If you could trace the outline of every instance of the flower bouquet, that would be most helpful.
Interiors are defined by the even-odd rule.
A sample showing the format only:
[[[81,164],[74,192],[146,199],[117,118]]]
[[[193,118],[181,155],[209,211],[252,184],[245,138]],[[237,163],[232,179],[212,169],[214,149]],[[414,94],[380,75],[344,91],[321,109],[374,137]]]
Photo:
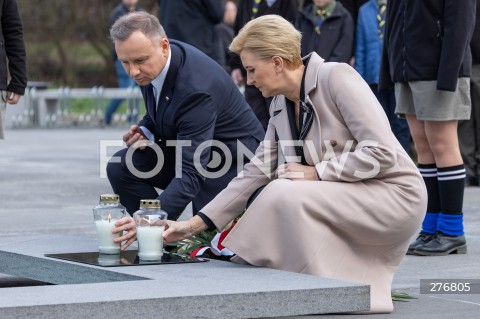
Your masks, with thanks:
[[[172,253],[177,253],[194,257],[198,257],[200,256],[213,259],[218,259],[228,261],[235,254],[222,245],[223,241],[236,224],[243,214],[243,213],[229,224],[222,232],[212,231],[204,231],[192,237],[170,244],[169,246],[174,248],[168,249]]]

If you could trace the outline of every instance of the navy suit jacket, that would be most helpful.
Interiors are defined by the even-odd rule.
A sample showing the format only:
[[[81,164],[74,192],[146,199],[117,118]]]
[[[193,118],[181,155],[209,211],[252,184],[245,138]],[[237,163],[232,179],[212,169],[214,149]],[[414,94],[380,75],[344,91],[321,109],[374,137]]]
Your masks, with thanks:
[[[194,214],[219,193],[237,173],[237,140],[247,146],[250,151],[254,151],[264,136],[263,128],[228,73],[218,64],[193,46],[170,39],[171,55],[170,66],[159,99],[158,106],[155,112],[155,99],[150,85],[140,87],[145,101],[147,113],[138,125],[149,129],[155,135],[155,141],[161,148],[165,157],[165,163],[174,163],[178,167],[181,163],[182,173],[181,178],[173,178],[160,196],[162,207],[173,219],[181,213],[190,201],[193,201]],[[217,139],[225,144],[232,154],[233,163],[226,174],[218,178],[205,178],[196,168],[194,162],[194,154],[200,144]],[[191,140],[191,146],[182,146],[181,159],[176,160],[175,147],[166,145],[166,140]],[[211,150],[209,148],[201,154],[199,163],[205,170],[211,158]],[[163,169],[175,169],[175,167],[164,167]]]

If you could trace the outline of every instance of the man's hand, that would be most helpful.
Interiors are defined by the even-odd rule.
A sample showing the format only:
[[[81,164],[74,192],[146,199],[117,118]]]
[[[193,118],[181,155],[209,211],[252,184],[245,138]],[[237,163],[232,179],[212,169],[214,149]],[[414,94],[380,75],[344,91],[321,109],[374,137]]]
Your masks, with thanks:
[[[121,247],[121,250],[124,250],[132,244],[136,239],[136,226],[135,222],[132,217],[128,216],[118,220],[115,224],[115,228],[112,229],[112,233],[116,234],[117,233],[124,234],[119,237],[114,239],[114,243],[120,243],[126,241]]]
[[[293,181],[304,180],[318,181],[319,179],[315,166],[308,166],[296,163],[286,163],[288,164],[283,164],[278,167],[276,171],[276,177],[281,178],[289,179]]]
[[[11,104],[17,104],[21,96],[21,95],[18,94],[13,92],[6,91],[6,103]]]
[[[140,150],[144,150],[150,142],[144,134],[142,130],[136,125],[132,125],[129,131],[124,134],[123,137],[123,141],[126,143],[127,147],[134,146],[132,147],[139,148]]]

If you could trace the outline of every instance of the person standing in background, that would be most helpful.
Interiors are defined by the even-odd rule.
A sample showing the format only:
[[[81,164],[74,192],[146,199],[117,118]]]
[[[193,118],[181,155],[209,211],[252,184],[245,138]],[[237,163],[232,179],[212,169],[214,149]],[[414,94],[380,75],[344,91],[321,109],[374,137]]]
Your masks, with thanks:
[[[143,11],[143,9],[137,5],[139,0],[122,0],[114,9],[111,14],[111,26],[115,23],[117,19],[131,12],[139,11]],[[112,45],[112,53],[113,59],[118,81],[118,88],[126,88],[133,87],[136,85],[134,80],[127,74],[124,68],[116,55],[115,49]],[[110,125],[114,114],[118,109],[124,99],[111,99],[111,100],[106,109],[104,120],[104,125]],[[137,119],[130,119],[130,122],[133,122]]]
[[[21,18],[18,11],[18,7],[15,0],[0,0],[0,15],[1,21],[0,28],[0,33],[3,39],[0,51],[0,89],[2,98],[0,104],[0,139],[4,139],[4,129],[3,125],[6,111],[6,104],[16,104],[24,93],[27,85],[26,64],[26,54],[23,36],[23,28]]]
[[[264,15],[273,14],[279,15],[294,24],[296,20],[298,8],[297,0],[240,0],[238,3],[238,11],[235,23],[235,35],[237,35],[242,27],[251,20]],[[269,109],[272,99],[263,97],[260,91],[254,86],[246,84],[246,72],[241,63],[240,59],[237,55],[231,54],[230,60],[231,75],[235,83],[239,86],[245,84],[245,98],[266,131],[270,116],[269,115]]]
[[[370,0],[360,8],[356,31],[355,64],[355,68],[368,84],[384,109],[389,121],[392,130],[394,134],[408,154],[410,150],[410,135],[408,125],[404,118],[399,118],[395,113],[396,102],[395,99],[395,92],[393,87],[383,91],[378,91],[378,85],[379,71],[381,62],[382,48],[384,33],[385,19],[387,0]]]
[[[230,68],[227,62],[229,57],[229,50],[228,48],[233,39],[235,34],[234,27],[236,17],[237,13],[237,7],[234,1],[225,1],[225,9],[223,21],[219,24],[215,26],[215,28],[219,36],[221,44],[224,59],[224,63],[223,65],[227,72],[230,72]]]
[[[297,28],[302,34],[302,57],[314,51],[328,62],[342,62],[349,63],[353,54],[354,32],[354,25],[351,16],[341,3],[334,0],[314,0],[312,4],[300,11],[296,23]]]
[[[225,63],[222,49],[219,37],[215,29],[216,25],[222,22],[224,15],[224,0],[198,0],[194,1],[190,0],[157,0],[159,11],[159,20],[170,39],[178,40],[191,45],[203,52],[221,65]]]
[[[356,29],[358,16],[360,8],[362,5],[369,1],[370,0],[338,0],[349,12],[350,13],[354,23],[354,30]],[[349,63],[352,66],[356,65],[355,64],[355,56],[353,56]],[[354,44],[356,42],[355,38],[354,40]]]
[[[472,55],[472,69],[470,83],[472,111],[470,120],[459,121],[459,127],[458,129],[460,149],[465,166],[467,175],[466,178],[466,186],[479,186],[480,162],[480,10],[479,1],[477,0],[476,17],[475,29],[470,43]]]
[[[471,105],[470,96],[471,53],[469,44],[471,40],[475,22],[476,0],[457,1],[453,0],[388,0],[382,60],[378,89],[383,90],[394,86],[397,104],[395,112],[406,117],[415,145],[418,157],[418,168],[425,181],[428,193],[428,206],[420,234],[410,246],[408,252],[415,255],[441,256],[453,253],[466,253],[467,246],[463,226],[463,202],[465,178],[465,170],[459,148],[457,129],[458,120],[466,120],[470,118]]]
[[[338,0],[349,12],[354,22],[354,26],[356,26],[358,16],[361,5],[362,6],[367,2],[370,0]],[[314,1],[311,0],[304,0],[303,3],[302,7],[304,8],[309,5]]]

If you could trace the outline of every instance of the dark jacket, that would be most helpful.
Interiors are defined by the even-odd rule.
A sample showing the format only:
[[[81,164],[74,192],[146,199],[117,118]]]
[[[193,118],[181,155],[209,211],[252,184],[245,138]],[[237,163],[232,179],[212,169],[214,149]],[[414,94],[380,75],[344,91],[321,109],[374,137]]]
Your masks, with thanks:
[[[264,137],[263,128],[229,75],[221,66],[194,47],[171,39],[171,62],[159,99],[158,107],[156,113],[153,91],[150,85],[140,87],[145,101],[147,113],[139,125],[147,128],[154,134],[156,142],[161,148],[165,157],[165,162],[175,162],[175,147],[167,147],[165,143],[169,140],[190,140],[192,145],[182,147],[182,178],[174,178],[160,195],[162,206],[171,216],[178,216],[182,212],[189,202],[193,200],[194,209],[200,209],[217,195],[237,173],[237,139],[253,152]],[[228,172],[218,179],[205,178],[194,166],[199,164],[205,169],[211,158],[211,152],[203,152],[199,159],[194,159],[195,152],[200,144],[216,139],[225,144],[231,152],[233,163]]]
[[[223,21],[224,11],[224,7],[223,0],[161,0],[157,0],[160,12],[160,22],[169,38],[181,41],[192,45],[200,50],[216,61],[222,64],[223,56],[223,52],[218,34],[215,29],[215,25]]]
[[[15,0],[0,0],[0,15],[1,19],[0,30],[0,90],[5,90],[23,95],[27,84],[26,65],[26,56],[25,47],[23,39],[23,31],[22,22],[18,10],[17,4]],[[7,68],[10,74],[11,78],[9,84],[7,77]]]
[[[297,0],[278,0],[270,7],[268,6],[266,1],[262,0],[259,5],[257,14],[253,16],[252,9],[254,0],[240,0],[238,3],[238,9],[234,29],[236,35],[245,24],[249,22],[252,18],[270,14],[278,15],[284,18],[293,24],[296,22],[297,12],[298,5]],[[241,62],[239,56],[232,54],[230,57],[230,69],[241,68]],[[243,76],[246,77],[246,73],[242,67]]]
[[[359,11],[361,6],[367,2],[369,0],[336,0],[338,1],[342,3],[342,4],[350,13],[354,22],[355,27],[356,25]],[[305,0],[304,3],[303,7],[307,7],[306,6],[311,4],[313,0]]]
[[[437,89],[445,91],[456,91],[458,77],[469,77],[471,72],[471,54],[469,45],[471,38],[475,21],[475,0],[388,0],[387,8],[382,63],[379,80],[379,89],[385,89],[391,87],[396,82],[423,81],[437,81]]]
[[[350,13],[354,22],[355,27],[357,22],[359,11],[362,5],[366,3],[369,0],[338,0]]]
[[[216,25],[215,28],[220,40],[223,56],[222,55],[221,63],[228,72],[230,72],[230,69],[228,63],[227,63],[229,59],[230,55],[229,46],[231,43],[234,37],[234,31],[233,26],[227,24],[223,22],[221,23]]]
[[[298,5],[297,0],[278,0],[270,7],[268,6],[266,1],[264,0],[261,1],[258,7],[258,12],[254,16],[252,11],[254,0],[240,0],[238,4],[238,8],[237,15],[234,28],[236,34],[238,34],[239,30],[248,22],[253,18],[259,17],[264,15],[273,14],[278,15],[284,18],[294,24],[297,16],[297,9]]]
[[[477,0],[476,15],[476,21],[471,43],[470,43],[472,55],[472,64],[480,64],[480,4],[480,0]]]
[[[313,13],[313,4],[306,7],[299,12],[296,24],[297,29],[302,33],[301,48],[302,56],[315,52],[328,62],[343,62],[348,63],[353,54],[354,30],[353,20],[349,12],[345,9],[341,3],[337,2],[331,15],[324,20],[320,28],[320,35],[315,31],[316,23]]]
[[[128,14],[130,12],[126,6],[122,3],[119,3],[112,11],[110,20],[110,24],[112,27],[114,23],[121,17]],[[114,45],[112,45],[112,55],[114,60],[116,60],[117,56]],[[136,6],[133,11],[133,12],[138,11],[145,11],[140,6]]]

